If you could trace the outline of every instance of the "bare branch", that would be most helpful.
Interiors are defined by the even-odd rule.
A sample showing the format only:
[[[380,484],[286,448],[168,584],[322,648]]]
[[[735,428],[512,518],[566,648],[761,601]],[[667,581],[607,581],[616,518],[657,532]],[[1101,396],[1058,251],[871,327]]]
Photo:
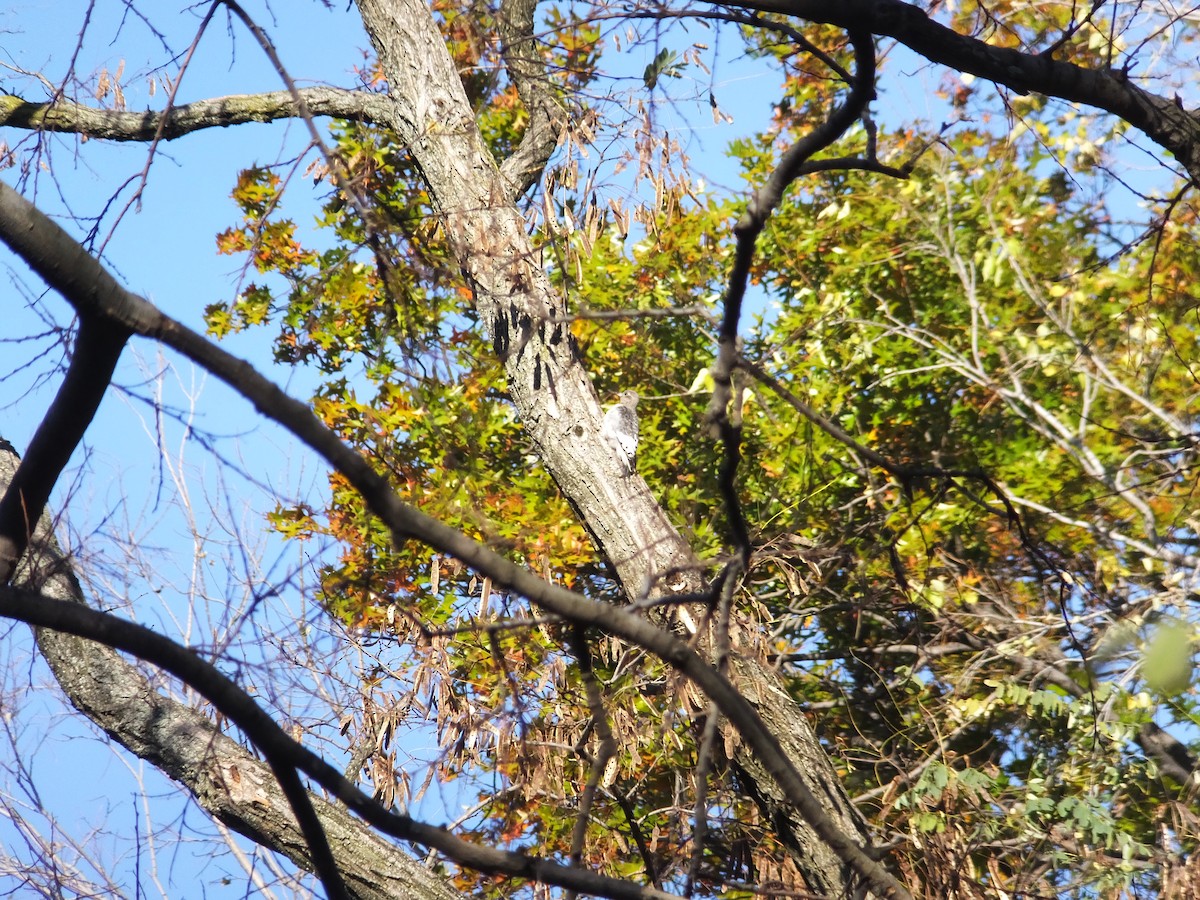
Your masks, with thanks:
[[[584,629],[575,627],[570,630],[571,647],[577,659],[593,724],[599,739],[597,752],[591,760],[588,779],[579,801],[579,807],[572,832],[569,857],[572,864],[578,866],[582,860],[587,823],[590,816],[596,793],[602,782],[609,762],[617,753],[617,744],[612,732],[599,684],[594,671],[591,652]],[[569,900],[575,900],[575,892],[570,892],[566,895]]]
[[[193,651],[135,623],[68,601],[58,600],[28,589],[0,587],[0,615],[53,631],[79,636],[142,658],[176,676],[213,703],[214,707],[238,726],[263,752],[276,778],[294,783],[288,800],[304,799],[300,807],[309,806],[312,826],[319,832],[326,854],[331,851],[296,773],[304,772],[372,826],[386,834],[435,848],[460,864],[485,872],[507,874],[620,900],[668,900],[669,894],[619,879],[602,876],[517,853],[501,851],[459,839],[444,830],[389,811],[352,784],[330,764],[294,740],[238,686]],[[335,888],[341,883],[332,854],[328,860],[336,878],[324,883],[334,896],[346,896]]]
[[[287,90],[262,93],[226,96],[198,101],[162,111],[134,112],[102,109],[62,100],[47,102],[30,102],[14,95],[0,94],[0,125],[29,130],[78,134],[89,137],[124,142],[149,142],[159,133],[162,141],[174,140],[205,129],[256,122],[261,123],[299,117],[301,112],[296,101]],[[333,117],[372,123],[386,122],[387,98],[377,94],[326,87],[297,88],[297,93],[311,115]]]
[[[547,162],[557,146],[559,138],[566,125],[567,109],[548,80],[546,69],[537,55],[534,34],[534,16],[538,0],[506,0],[500,6],[497,23],[501,40],[501,50],[508,74],[512,78],[530,119],[519,144],[504,161],[500,172],[512,186],[512,198],[519,197],[539,179]]]
[[[734,397],[732,378],[737,356],[737,340],[742,306],[758,236],[789,186],[813,155],[836,141],[860,116],[874,96],[875,52],[873,39],[868,32],[855,29],[849,34],[856,58],[857,68],[849,97],[828,118],[789,148],[768,180],[750,199],[747,208],[735,226],[736,249],[734,262],[728,278],[716,360],[712,368],[714,391],[706,413],[706,420],[724,446],[719,482],[735,545],[742,556],[742,567],[748,566],[750,545],[747,528],[738,497],[735,481],[740,455],[740,428],[731,423],[728,410]]]
[[[72,359],[56,397],[38,426],[27,453],[0,502],[0,584],[7,583],[11,577],[56,482],[91,422],[104,395],[130,332],[106,319],[89,315],[81,317]]]

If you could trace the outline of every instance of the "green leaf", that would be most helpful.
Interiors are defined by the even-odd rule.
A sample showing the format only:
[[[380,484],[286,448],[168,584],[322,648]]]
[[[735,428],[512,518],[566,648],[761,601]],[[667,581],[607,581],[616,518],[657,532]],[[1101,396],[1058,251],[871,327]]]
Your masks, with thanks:
[[[1166,619],[1156,624],[1143,652],[1142,673],[1148,687],[1165,696],[1172,696],[1183,693],[1191,685],[1193,670],[1192,637],[1190,626],[1177,619]]]

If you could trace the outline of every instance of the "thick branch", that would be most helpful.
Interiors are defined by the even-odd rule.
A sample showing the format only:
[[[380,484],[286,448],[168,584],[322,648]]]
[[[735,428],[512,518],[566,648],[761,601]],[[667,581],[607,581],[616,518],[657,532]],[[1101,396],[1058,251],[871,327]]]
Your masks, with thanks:
[[[171,140],[205,129],[254,122],[264,123],[301,115],[293,98],[287,90],[263,93],[211,98],[176,107],[164,112],[156,111],[135,112],[100,109],[66,101],[46,103],[29,102],[17,96],[0,94],[0,125],[33,130],[72,133],[116,141],[152,141],[162,127],[161,140]],[[326,87],[312,87],[299,90],[309,114],[376,123],[387,119],[388,99],[377,94]]]
[[[514,196],[514,184],[502,176],[479,129],[455,65],[424,0],[359,0],[358,5],[385,73],[394,107],[390,124],[419,166],[437,216],[473,294],[474,307],[507,376],[509,397],[542,462],[614,568],[631,599],[647,593],[701,591],[700,566],[640,476],[623,477],[622,467],[600,438],[603,412],[569,325],[565,302],[555,291]],[[513,8],[507,15],[528,15],[528,9]]]
[[[783,14],[893,38],[932,62],[994,82],[1022,93],[1034,92],[1103,109],[1129,123],[1176,156],[1193,180],[1200,181],[1200,117],[1170,99],[1149,92],[1135,85],[1124,70],[1092,69],[1053,59],[1050,54],[1036,54],[990,45],[933,21],[920,7],[900,0],[842,0],[834,4],[823,0],[737,0],[732,6]]]
[[[273,777],[285,776],[299,784],[296,773],[302,771],[375,828],[398,839],[408,840],[436,849],[458,864],[484,872],[525,878],[619,900],[671,900],[669,894],[628,881],[466,841],[445,830],[390,811],[353,785],[334,767],[288,735],[247,693],[196,653],[140,625],[71,601],[57,600],[32,591],[0,588],[0,614],[44,629],[87,638],[94,648],[96,642],[137,656],[180,678],[212,702],[215,708],[246,733],[268,758]]]
[[[105,319],[89,316],[81,318],[71,362],[56,397],[36,430],[27,455],[12,478],[11,487],[0,500],[0,584],[7,583],[26,548],[28,540],[62,471],[89,426],[110,382],[129,332]]]
[[[547,77],[546,68],[537,51],[534,35],[534,14],[539,0],[505,0],[500,7],[497,23],[502,45],[501,50],[507,70],[529,115],[529,119],[519,144],[502,164],[501,173],[512,186],[514,198],[521,195],[537,180],[557,145],[560,134],[565,125],[566,110]]]

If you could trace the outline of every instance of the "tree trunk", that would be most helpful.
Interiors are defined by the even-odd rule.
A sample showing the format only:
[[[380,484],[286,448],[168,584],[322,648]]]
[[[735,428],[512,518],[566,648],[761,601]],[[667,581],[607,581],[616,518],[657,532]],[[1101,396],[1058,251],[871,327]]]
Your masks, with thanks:
[[[385,73],[395,109],[391,125],[419,165],[458,262],[471,284],[481,320],[506,371],[510,396],[540,458],[616,572],[629,599],[699,591],[704,587],[696,558],[640,476],[622,477],[621,466],[599,437],[602,418],[600,404],[566,320],[567,310],[540,266],[523,217],[478,131],[459,76],[426,5],[418,0],[359,0],[358,6]],[[801,710],[789,697],[778,674],[749,660],[739,660],[729,675],[785,743],[793,764],[839,828],[865,847],[868,834]],[[749,753],[740,748],[735,761],[746,785],[791,851],[812,892],[834,896],[850,895],[853,880],[840,859],[782,797],[773,780]]]

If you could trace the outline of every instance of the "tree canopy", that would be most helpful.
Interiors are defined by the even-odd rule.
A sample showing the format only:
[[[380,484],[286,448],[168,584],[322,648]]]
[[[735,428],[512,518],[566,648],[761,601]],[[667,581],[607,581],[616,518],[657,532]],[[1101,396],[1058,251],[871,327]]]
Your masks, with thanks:
[[[1197,180],[1200,156],[1194,13],[1173,8],[852,0],[678,4],[358,0],[344,10],[309,3],[288,17],[358,16],[364,52],[348,86],[313,85],[272,41],[271,9],[218,0],[200,5],[190,46],[174,46],[165,12],[128,5],[104,69],[77,69],[97,3],[61,48],[69,69],[14,73],[0,100],[8,178],[0,185],[0,238],[26,265],[40,333],[5,333],[6,342],[57,341],[67,354],[8,366],[56,387],[49,405],[33,390],[8,401],[36,429],[27,447],[4,447],[0,532],[0,615],[34,626],[38,651],[77,714],[184,788],[258,891],[431,900],[472,896],[1087,897],[1199,897],[1195,646],[1200,592]],[[216,486],[162,452],[156,490],[175,494],[189,524],[184,541],[139,522],[150,543],[105,527],[82,538],[68,532],[79,487],[102,473],[68,474],[100,405],[121,392],[132,339],[145,339],[230,387],[246,406],[210,405],[202,422],[149,391],[154,420],[218,464]],[[122,282],[108,239],[155,184],[153,161],[217,126],[241,132],[280,119],[297,123],[275,156],[208,160],[231,194],[215,251],[237,271],[227,295],[164,309]],[[64,895],[145,890],[108,871],[82,833],[65,847],[30,826],[0,873]],[[281,89],[181,102],[181,88],[221,26],[270,60]],[[111,141],[144,144],[143,165],[91,219],[63,187],[64,147],[82,161]],[[253,416],[278,424],[293,450],[321,461],[316,486],[234,459],[232,437]],[[23,759],[31,744],[12,735],[0,807],[54,819]],[[604,409],[630,388],[639,392],[636,472],[600,435]],[[220,553],[226,584],[204,575],[162,599],[163,554],[197,570]],[[770,73],[757,126],[723,73]],[[134,77],[115,61],[149,33],[162,57]],[[269,488],[246,527],[232,477]],[[196,523],[194,497],[219,492],[210,526]],[[155,87],[147,111],[126,108],[145,83]]]

